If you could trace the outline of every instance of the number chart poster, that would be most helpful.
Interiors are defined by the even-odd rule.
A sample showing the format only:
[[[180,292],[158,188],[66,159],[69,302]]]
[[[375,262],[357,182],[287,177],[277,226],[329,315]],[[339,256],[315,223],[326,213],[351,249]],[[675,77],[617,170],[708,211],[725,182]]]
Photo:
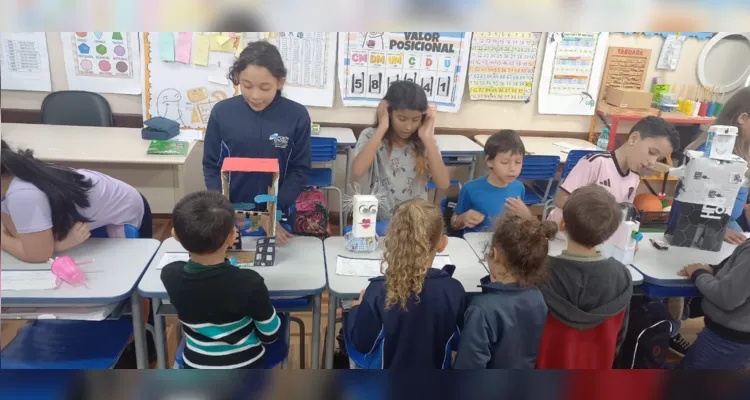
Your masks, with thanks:
[[[407,80],[417,83],[425,90],[428,100],[437,106],[439,111],[455,112],[459,110],[466,82],[466,77],[472,32],[339,32],[339,82],[344,106],[377,107],[391,83],[400,80]]]
[[[472,100],[528,101],[531,96],[539,42],[541,36],[541,32],[474,32],[472,39],[471,54],[468,73],[469,92]]]
[[[144,85],[143,106],[144,120],[159,116],[178,122],[182,128],[205,129],[213,107],[220,101],[239,94],[239,90],[226,76],[235,59],[235,53],[241,41],[240,35],[235,32],[218,33],[190,32],[143,32],[141,36],[143,53],[144,75]]]
[[[71,90],[81,90],[104,93],[141,94],[142,89],[141,82],[141,64],[137,32],[61,32],[61,36],[68,83]]]

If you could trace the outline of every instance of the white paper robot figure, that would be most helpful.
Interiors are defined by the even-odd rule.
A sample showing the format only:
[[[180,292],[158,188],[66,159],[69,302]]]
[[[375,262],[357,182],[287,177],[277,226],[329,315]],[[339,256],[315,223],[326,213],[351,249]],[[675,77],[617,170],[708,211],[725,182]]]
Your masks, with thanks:
[[[352,231],[353,237],[360,238],[368,238],[376,236],[376,220],[378,209],[378,201],[376,197],[372,195],[355,195],[353,198],[353,222]]]

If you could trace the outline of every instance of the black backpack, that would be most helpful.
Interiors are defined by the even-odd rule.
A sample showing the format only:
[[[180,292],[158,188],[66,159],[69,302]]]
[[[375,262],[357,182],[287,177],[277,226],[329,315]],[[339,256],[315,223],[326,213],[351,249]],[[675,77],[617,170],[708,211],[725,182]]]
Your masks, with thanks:
[[[665,304],[661,301],[643,296],[634,296],[631,301],[627,333],[615,362],[615,368],[626,369],[664,369],[669,351],[670,337],[672,326],[672,319]]]

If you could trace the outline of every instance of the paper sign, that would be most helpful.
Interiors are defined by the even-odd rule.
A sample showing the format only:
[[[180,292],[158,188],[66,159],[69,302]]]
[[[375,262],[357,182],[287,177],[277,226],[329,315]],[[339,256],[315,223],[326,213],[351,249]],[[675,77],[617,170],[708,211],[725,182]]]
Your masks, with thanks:
[[[225,52],[230,53],[234,52],[235,48],[235,39],[229,36],[216,34],[209,35],[210,43],[210,51]]]
[[[198,65],[204,66],[208,66],[209,60],[210,41],[210,37],[202,34],[197,34],[194,40],[194,45],[193,64]]]
[[[339,256],[337,257],[336,274],[346,276],[373,277],[382,275],[381,272],[381,260],[377,259],[369,259],[351,258]],[[432,268],[441,269],[446,265],[453,264],[449,256],[450,255],[437,255],[433,261]],[[383,270],[387,269],[387,264],[382,265]]]
[[[182,63],[186,64],[190,63],[191,54],[193,38],[193,32],[179,32],[178,35],[177,45],[175,55],[175,60]]]
[[[172,32],[159,32],[159,48],[161,61],[170,62],[175,62],[175,49],[174,36]]]

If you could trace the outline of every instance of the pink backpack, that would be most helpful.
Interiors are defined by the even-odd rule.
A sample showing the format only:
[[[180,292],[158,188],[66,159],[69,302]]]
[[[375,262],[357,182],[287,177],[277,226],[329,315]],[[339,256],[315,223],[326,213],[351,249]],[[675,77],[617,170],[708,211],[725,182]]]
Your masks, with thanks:
[[[307,189],[301,193],[296,202],[295,234],[299,234],[326,238],[330,236],[329,213],[325,194],[314,187]]]

